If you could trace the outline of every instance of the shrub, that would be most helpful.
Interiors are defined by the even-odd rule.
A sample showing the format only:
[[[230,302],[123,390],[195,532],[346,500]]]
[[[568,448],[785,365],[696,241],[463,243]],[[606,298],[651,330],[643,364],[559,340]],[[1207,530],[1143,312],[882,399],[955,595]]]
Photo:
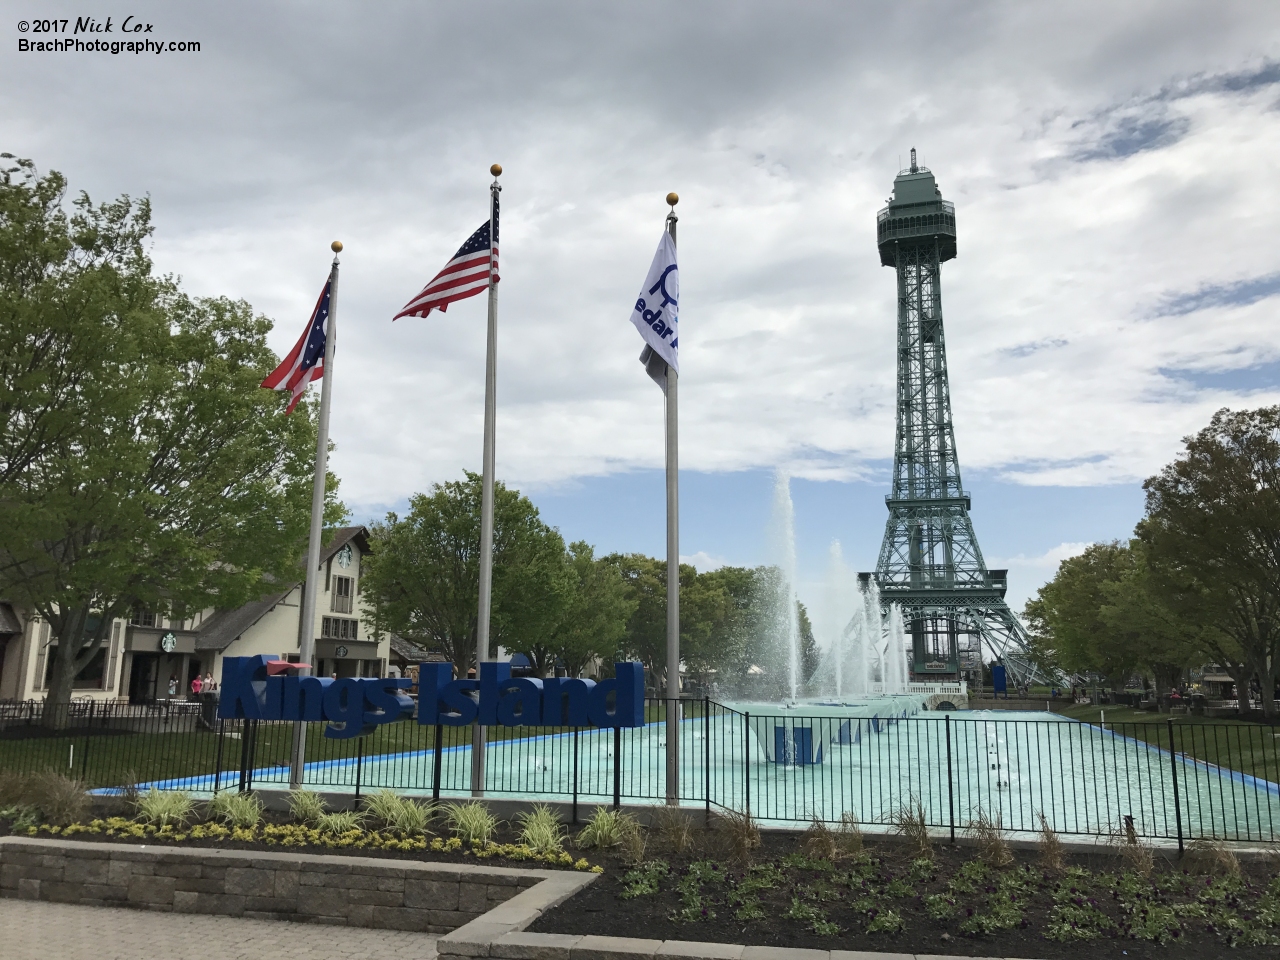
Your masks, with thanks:
[[[807,856],[813,859],[836,860],[839,852],[834,833],[818,815],[814,814],[811,821],[802,838],[802,846]]]
[[[400,813],[403,803],[402,797],[394,791],[389,789],[380,789],[365,797],[361,803],[367,816],[382,827],[392,827]]]
[[[1125,869],[1143,877],[1148,877],[1154,869],[1155,862],[1154,851],[1137,835],[1132,816],[1125,816],[1119,829],[1111,834],[1110,843],[1118,849]]]
[[[437,812],[435,806],[428,801],[420,802],[407,798],[403,798],[391,825],[392,829],[406,835],[424,835],[429,825],[435,817]]]
[[[842,857],[855,858],[861,856],[864,848],[864,837],[853,811],[845,811],[842,815],[840,824],[836,832],[836,841],[838,849]]]
[[[1225,877],[1238,877],[1241,873],[1240,863],[1233,852],[1217,841],[1200,839],[1193,842],[1188,846],[1183,861],[1184,868],[1191,874]]]
[[[696,838],[692,819],[676,807],[662,806],[654,809],[650,827],[650,837],[656,837],[661,846],[677,855],[683,855],[693,850],[696,845]]]
[[[326,809],[326,803],[320,794],[312,790],[299,789],[290,792],[288,796],[289,811],[295,821],[302,824],[314,824]]]
[[[932,843],[922,802],[914,799],[910,802],[902,804],[890,818],[896,832],[908,845],[915,859],[933,857]]]
[[[993,820],[983,809],[978,808],[977,817],[968,823],[966,832],[976,839],[980,858],[992,867],[1002,868],[1012,863],[1014,859],[1008,844],[1003,835],[1000,815]]]
[[[576,840],[578,847],[603,849],[619,845],[627,833],[639,833],[638,823],[629,814],[600,806],[594,812],[582,831],[578,835]]]
[[[562,853],[565,831],[559,816],[549,807],[543,804],[537,804],[530,811],[519,814],[517,818],[521,828],[520,840],[535,852],[541,855]]]
[[[262,801],[253,793],[239,793],[227,791],[219,793],[208,803],[206,816],[234,827],[251,828],[257,825],[261,820],[264,807]]]
[[[454,803],[445,805],[443,809],[445,818],[453,835],[465,843],[484,845],[490,841],[498,826],[498,821],[485,804],[478,801],[471,801],[466,803]]]
[[[363,813],[355,811],[334,811],[320,814],[316,819],[315,824],[316,829],[323,835],[338,836],[356,830],[362,830],[365,822],[365,817]]]
[[[1061,872],[1065,867],[1065,848],[1060,838],[1049,824],[1042,811],[1038,815],[1040,823],[1039,837],[1040,853],[1039,858],[1040,864],[1045,870],[1056,873]]]
[[[191,819],[194,809],[194,801],[190,794],[184,791],[161,791],[152,786],[147,793],[140,796],[136,805],[136,816],[138,820],[156,827],[184,824]]]
[[[65,825],[85,819],[91,802],[83,783],[52,771],[36,774],[0,774],[0,807],[12,810],[14,819],[41,821],[57,825]]]
[[[727,856],[740,863],[746,863],[751,859],[752,851],[760,846],[761,840],[758,826],[749,813],[729,810],[718,816],[715,822],[715,829]]]

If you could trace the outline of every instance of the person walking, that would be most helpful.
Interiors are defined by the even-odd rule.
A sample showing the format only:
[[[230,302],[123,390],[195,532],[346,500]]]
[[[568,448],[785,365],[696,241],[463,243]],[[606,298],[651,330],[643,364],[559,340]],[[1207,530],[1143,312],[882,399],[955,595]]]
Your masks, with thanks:
[[[203,680],[201,675],[198,672],[191,682],[191,691],[194,697],[199,701],[203,685]]]
[[[176,697],[178,690],[178,680],[176,674],[175,674],[170,677],[168,688],[168,693],[170,700]]]

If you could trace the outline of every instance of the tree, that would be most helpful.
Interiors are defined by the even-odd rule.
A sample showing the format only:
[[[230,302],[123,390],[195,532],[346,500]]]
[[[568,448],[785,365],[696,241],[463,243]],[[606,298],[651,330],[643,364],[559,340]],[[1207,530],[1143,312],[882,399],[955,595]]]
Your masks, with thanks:
[[[1275,685],[1280,672],[1280,405],[1248,411],[1219,410],[1205,429],[1185,440],[1186,452],[1145,482],[1146,512],[1136,531],[1148,550],[1154,588],[1170,608],[1199,630],[1199,643],[1229,672],[1243,693],[1254,676],[1259,679],[1264,713],[1275,717]]]
[[[430,493],[411,496],[409,513],[402,519],[394,513],[372,528],[372,551],[364,577],[364,589],[373,603],[375,628],[399,634],[449,657],[461,677],[474,664],[478,621],[481,476],[467,471],[464,480],[434,485]],[[495,496],[490,656],[499,644],[515,651],[546,649],[568,606],[573,585],[562,537],[540,520],[536,507],[518,492],[496,481]]]
[[[634,607],[628,622],[622,652],[646,665],[652,690],[664,690],[667,665],[666,590],[666,562],[638,554],[613,554],[606,558],[618,571],[627,587],[627,594]],[[692,565],[680,564],[680,628],[681,660],[689,669],[702,670],[709,661],[709,642],[718,620],[726,614],[729,597],[717,582],[699,574]]]
[[[551,635],[544,659],[533,660],[535,671],[542,676],[548,676],[555,659],[559,658],[568,676],[579,676],[593,657],[613,657],[626,636],[628,622],[638,602],[628,595],[627,585],[617,567],[603,558],[595,558],[593,548],[580,540],[570,545],[568,560],[573,572],[572,590],[560,621]]]
[[[1072,672],[1091,672],[1101,674],[1117,687],[1135,670],[1149,671],[1155,678],[1158,693],[1176,684],[1183,670],[1198,658],[1197,631],[1191,629],[1153,593],[1145,546],[1136,540],[1126,545],[1117,541],[1090,545],[1082,554],[1063,560],[1054,579],[1039,590],[1037,597],[1027,603],[1026,616],[1033,639],[1033,649],[1038,661],[1063,667]]]
[[[801,675],[801,684],[811,682],[820,664],[821,654],[815,639],[811,622],[804,604],[796,600],[796,620],[798,633]]]
[[[1082,554],[1062,560],[1053,580],[1039,589],[1032,613],[1033,623],[1042,623],[1051,642],[1056,661],[1069,672],[1092,672],[1121,680],[1141,664],[1140,652],[1122,635],[1117,635],[1103,618],[1102,610],[1107,601],[1104,585],[1117,580],[1128,561],[1127,548],[1118,541],[1091,544]]]
[[[314,407],[286,417],[282,398],[257,387],[278,361],[265,344],[270,323],[241,301],[188,298],[171,278],[154,278],[143,244],[151,232],[149,204],[124,198],[96,207],[82,194],[69,217],[61,210],[65,181],[56,173],[40,179],[24,160],[3,172],[0,184],[0,353],[5,385],[0,391],[0,591],[46,618],[56,639],[47,703],[54,707],[69,702],[75,678],[97,655],[113,619],[140,606],[178,618],[205,606],[238,606],[291,576],[306,539],[315,438]],[[52,708],[43,714],[47,725],[64,724],[67,712]]]

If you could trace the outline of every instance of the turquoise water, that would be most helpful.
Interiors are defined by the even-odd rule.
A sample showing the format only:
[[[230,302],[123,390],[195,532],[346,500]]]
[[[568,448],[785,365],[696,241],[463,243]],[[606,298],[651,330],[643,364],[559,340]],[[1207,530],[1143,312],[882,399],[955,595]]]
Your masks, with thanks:
[[[797,826],[816,816],[832,822],[849,812],[865,824],[884,824],[905,803],[922,805],[930,824],[960,828],[983,811],[1013,833],[1038,831],[1040,813],[1061,833],[1105,834],[1117,831],[1128,816],[1141,835],[1164,838],[1182,835],[1270,841],[1280,839],[1280,789],[1274,780],[1257,779],[1178,756],[1109,730],[1042,713],[963,711],[948,715],[920,711],[918,697],[880,703],[872,711],[840,705],[749,711],[688,719],[680,722],[681,796],[686,805],[747,809],[764,824]],[[496,797],[573,800],[585,805],[613,802],[616,746],[620,746],[619,791],[623,803],[661,802],[665,795],[665,723],[652,723],[616,736],[612,730],[586,730],[492,742],[487,747],[485,793]],[[338,792],[392,788],[411,795],[430,795],[434,776],[434,752],[427,750],[307,764],[306,784]],[[443,797],[470,796],[470,745],[442,750],[440,780]],[[287,787],[287,767],[256,768],[251,779],[254,787]],[[212,792],[213,776],[158,782],[158,787]],[[239,776],[223,773],[218,786],[235,787]]]

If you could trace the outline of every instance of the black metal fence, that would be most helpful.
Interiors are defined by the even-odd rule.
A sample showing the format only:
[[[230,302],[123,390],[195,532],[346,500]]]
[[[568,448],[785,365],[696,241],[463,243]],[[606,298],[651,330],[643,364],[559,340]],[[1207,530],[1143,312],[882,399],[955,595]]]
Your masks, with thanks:
[[[1107,835],[1129,824],[1142,837],[1280,841],[1280,741],[1270,727],[1173,721],[1093,725],[1060,719],[1007,719],[927,712],[908,716],[801,715],[795,710],[738,711],[709,700],[647,701],[644,727],[626,729],[481,727],[486,740],[485,795],[558,799],[577,805],[664,802],[665,796],[666,712],[680,710],[680,801],[712,808],[747,810],[761,822],[783,824],[851,817],[861,824],[886,824],[907,805],[932,827],[956,834],[983,814],[1013,832],[1035,833],[1044,823],[1061,834]],[[60,771],[99,789],[131,784],[205,792],[288,787],[293,723],[217,720],[209,702],[147,706],[73,704],[47,729],[37,708],[0,704],[0,772]],[[437,798],[471,794],[471,728],[424,726],[409,719],[376,727],[369,735],[346,739],[325,738],[323,722],[308,724],[305,782],[309,788],[360,794],[384,788]]]

